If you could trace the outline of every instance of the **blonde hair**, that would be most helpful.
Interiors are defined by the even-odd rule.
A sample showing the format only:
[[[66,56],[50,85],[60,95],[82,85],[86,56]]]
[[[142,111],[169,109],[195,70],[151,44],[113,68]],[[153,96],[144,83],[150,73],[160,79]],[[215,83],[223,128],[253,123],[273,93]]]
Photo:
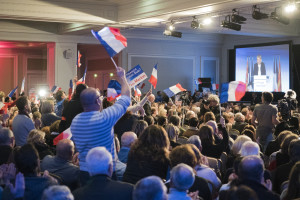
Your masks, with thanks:
[[[217,102],[219,105],[219,97],[216,95],[212,94],[208,96],[208,99],[210,102],[213,101]]]
[[[30,131],[28,136],[27,139],[27,143],[33,144],[38,143],[44,143],[45,141],[45,132],[35,129],[34,129]]]
[[[5,93],[2,91],[0,91],[0,99],[1,101],[4,96],[5,98]]]
[[[243,135],[239,135],[241,136],[238,136],[236,140],[234,142],[232,146],[232,151],[233,155],[238,155],[238,154],[240,151],[243,144],[248,141],[252,141],[250,137]]]

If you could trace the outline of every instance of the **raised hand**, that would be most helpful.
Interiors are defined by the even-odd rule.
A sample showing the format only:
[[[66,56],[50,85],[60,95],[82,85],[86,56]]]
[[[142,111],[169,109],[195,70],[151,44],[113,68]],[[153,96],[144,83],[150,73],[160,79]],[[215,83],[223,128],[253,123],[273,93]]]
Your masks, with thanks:
[[[23,174],[19,172],[16,176],[15,182],[15,186],[14,186],[10,183],[8,184],[8,188],[9,187],[11,192],[14,196],[14,198],[22,198],[24,196],[25,190],[25,180]]]

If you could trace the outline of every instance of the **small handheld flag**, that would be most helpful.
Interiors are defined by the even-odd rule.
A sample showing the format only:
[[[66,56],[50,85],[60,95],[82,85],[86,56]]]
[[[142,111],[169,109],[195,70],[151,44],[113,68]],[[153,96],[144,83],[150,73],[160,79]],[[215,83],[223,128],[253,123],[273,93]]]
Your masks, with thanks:
[[[149,80],[149,81],[153,86],[155,90],[157,83],[157,64],[156,64],[153,69],[152,74]]]
[[[54,85],[51,90],[51,91],[54,95],[58,90],[62,89],[58,87],[59,86]]]
[[[67,139],[71,139],[72,135],[70,128],[67,129],[61,133],[56,137],[53,139],[53,145],[57,145],[60,140]]]
[[[114,100],[115,99],[121,95],[121,86],[119,82],[115,80],[110,80],[109,85],[108,83],[107,94],[107,100],[110,101]]]
[[[81,78],[77,81],[76,85],[81,84],[85,84],[86,75],[87,69],[87,67],[86,67],[82,78]]]
[[[220,97],[220,103],[224,103],[230,101],[240,101],[245,94],[247,88],[246,84],[240,81],[233,81],[231,82],[222,84],[221,86]]]
[[[81,59],[82,55],[78,49],[77,60],[77,67],[81,67]]]
[[[171,97],[175,95],[180,92],[185,91],[187,90],[183,88],[182,87],[179,83],[171,87],[168,87],[170,88],[164,90],[164,91],[168,97]]]
[[[71,78],[70,83],[69,91],[68,98],[70,100],[71,100],[74,90],[73,81]]]
[[[12,90],[8,95],[8,97],[12,98],[12,97],[16,91],[18,87],[18,86]]]
[[[134,96],[141,96],[141,92],[137,87],[136,85],[134,88]]]

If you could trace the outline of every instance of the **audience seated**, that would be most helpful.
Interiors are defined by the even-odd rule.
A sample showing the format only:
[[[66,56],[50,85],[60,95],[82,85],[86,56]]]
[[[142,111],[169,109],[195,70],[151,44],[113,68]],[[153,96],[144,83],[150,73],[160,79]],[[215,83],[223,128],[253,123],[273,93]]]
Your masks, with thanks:
[[[44,190],[42,198],[42,200],[74,200],[74,198],[69,188],[65,186],[58,186],[54,185],[56,186],[51,186]]]
[[[232,127],[232,128],[238,130],[241,134],[242,132],[243,131],[245,126],[249,124],[245,122],[245,116],[241,113],[239,112],[235,114],[234,117],[235,122]]]
[[[64,140],[59,141],[56,147],[56,156],[49,155],[44,158],[41,162],[41,169],[42,171],[46,170],[53,174],[57,175],[61,180],[61,184],[68,186],[72,191],[78,187],[79,187],[79,167],[73,164],[72,162],[74,154],[75,149],[74,144],[71,140],[67,139],[62,139]]]
[[[10,129],[6,128],[0,128],[0,165],[9,163],[11,159],[13,148],[15,144],[15,141],[13,133]]]
[[[168,135],[168,137],[170,141],[170,145],[172,148],[176,148],[174,147],[181,145],[178,143],[177,142],[179,135],[179,130],[175,125],[171,124],[167,124],[164,128],[166,131]]]
[[[105,147],[95,147],[90,150],[87,154],[86,159],[86,165],[88,172],[91,177],[90,181],[87,184],[80,188],[75,190],[73,193],[75,200],[93,200],[97,199],[106,200],[119,200],[117,199],[131,200],[132,198],[133,185],[112,180],[111,178],[113,173],[113,159],[111,154],[107,151]]]
[[[136,142],[137,138],[137,135],[133,132],[124,132],[121,138],[121,146],[120,150],[118,154],[118,159],[122,162],[127,164],[128,154],[130,150],[130,149],[134,142]]]
[[[285,188],[281,194],[281,199],[286,200],[294,199],[298,199],[300,198],[300,194],[299,190],[300,186],[300,161],[298,161],[293,167],[291,171],[289,177],[288,186],[286,189]]]
[[[165,186],[160,178],[156,176],[149,176],[138,181],[135,186],[133,192],[133,200],[166,200],[168,199],[166,186]]]
[[[199,131],[197,127],[198,125],[198,121],[196,117],[193,117],[188,120],[189,128],[183,133],[183,137],[184,136],[188,138],[193,135],[196,135],[198,131]]]
[[[39,130],[35,129],[33,129],[29,134],[27,138],[27,142],[28,144],[32,144],[35,147],[39,154],[39,158],[42,160],[45,156],[49,155],[53,155],[53,153],[51,149],[45,142],[45,133]]]
[[[243,143],[239,153],[242,157],[253,155],[255,155],[259,156],[260,154],[259,145],[257,143],[250,141],[245,141],[247,142]]]
[[[148,126],[147,122],[143,120],[138,120],[134,126],[133,128],[133,132],[137,135],[138,138]]]

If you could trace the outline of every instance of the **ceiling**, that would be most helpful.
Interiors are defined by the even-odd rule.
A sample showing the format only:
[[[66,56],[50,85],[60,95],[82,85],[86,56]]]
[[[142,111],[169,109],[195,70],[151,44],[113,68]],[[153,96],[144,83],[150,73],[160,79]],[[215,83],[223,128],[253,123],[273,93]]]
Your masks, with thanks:
[[[265,13],[270,14],[275,8],[284,6],[289,1],[267,0],[189,0],[184,1],[180,0],[0,0],[0,19],[28,26],[37,27],[42,30],[57,34],[88,35],[91,29],[100,29],[104,26],[111,26],[120,28],[125,31],[129,29],[149,29],[157,31],[163,31],[168,23],[174,21],[177,31],[192,33],[202,33],[235,34],[243,35],[276,37],[287,36],[300,36],[300,4],[297,4],[299,7],[298,11],[288,16],[291,20],[289,25],[284,25],[271,19],[259,20],[254,20],[251,15],[253,5],[257,5]],[[246,24],[242,24],[242,31],[236,31],[230,30],[220,27],[221,20],[224,20],[225,16],[231,14],[234,7],[238,10],[239,14],[247,18]],[[191,23],[193,17],[200,21],[208,16],[213,20],[212,24],[201,29],[191,29]]]

